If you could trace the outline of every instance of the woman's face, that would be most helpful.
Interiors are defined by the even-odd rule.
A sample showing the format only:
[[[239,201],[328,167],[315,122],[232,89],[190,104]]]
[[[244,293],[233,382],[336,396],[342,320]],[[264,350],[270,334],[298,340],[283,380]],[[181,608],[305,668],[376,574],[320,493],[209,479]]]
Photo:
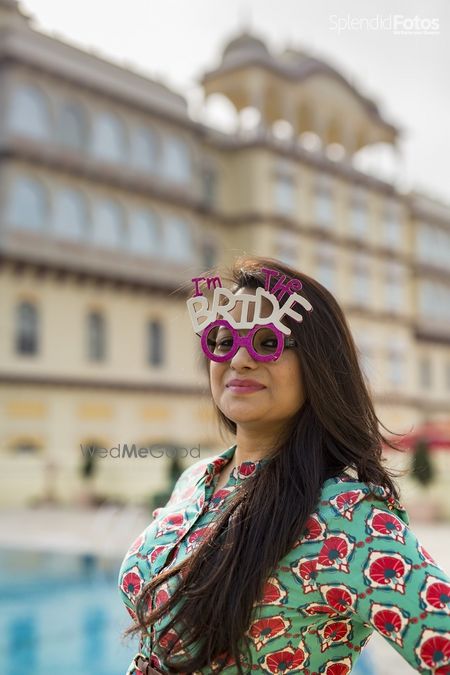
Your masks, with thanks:
[[[302,406],[305,399],[299,360],[295,350],[285,348],[277,361],[262,362],[252,359],[246,348],[241,346],[233,358],[222,363],[210,361],[210,382],[213,399],[224,415],[241,427],[251,428],[272,427],[276,430],[295,415]],[[230,386],[231,380],[251,380],[263,388],[247,388]],[[242,302],[238,302],[230,313],[236,320],[240,319]],[[262,311],[264,316],[269,316],[271,309],[269,301],[263,297]],[[255,289],[238,289],[235,295],[244,294],[255,294]],[[254,305],[248,308],[248,319],[252,322]],[[249,329],[241,329],[239,333],[246,336]]]

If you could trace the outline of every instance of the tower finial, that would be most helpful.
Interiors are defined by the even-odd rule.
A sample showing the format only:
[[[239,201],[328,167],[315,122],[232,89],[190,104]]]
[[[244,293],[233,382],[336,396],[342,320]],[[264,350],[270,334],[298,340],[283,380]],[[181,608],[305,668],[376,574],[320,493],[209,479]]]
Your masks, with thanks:
[[[250,3],[243,2],[240,8],[239,14],[240,14],[239,20],[240,24],[240,29],[244,32],[250,33],[251,27],[252,12]]]
[[[29,22],[31,17],[26,12],[22,10],[17,0],[0,0],[0,22],[2,26],[18,25]]]

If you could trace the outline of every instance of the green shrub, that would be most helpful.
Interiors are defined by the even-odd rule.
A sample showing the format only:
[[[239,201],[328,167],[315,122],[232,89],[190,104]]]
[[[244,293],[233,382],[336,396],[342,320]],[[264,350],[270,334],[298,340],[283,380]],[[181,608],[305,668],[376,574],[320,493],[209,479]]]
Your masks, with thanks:
[[[412,459],[411,475],[419,483],[425,487],[432,483],[435,477],[435,471],[430,454],[429,442],[424,439],[419,439],[415,444]]]

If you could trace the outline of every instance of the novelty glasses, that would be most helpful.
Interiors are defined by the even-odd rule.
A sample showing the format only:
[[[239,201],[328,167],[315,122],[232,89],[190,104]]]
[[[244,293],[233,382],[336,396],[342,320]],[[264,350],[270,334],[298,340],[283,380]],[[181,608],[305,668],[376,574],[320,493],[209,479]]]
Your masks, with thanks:
[[[296,346],[296,341],[291,337],[287,337],[271,323],[264,325],[254,325],[244,337],[225,320],[220,319],[213,322],[205,328],[201,336],[201,344],[203,351],[208,358],[217,362],[222,362],[232,359],[241,346],[245,347],[250,355],[254,360],[263,362],[276,361],[282,354],[284,347],[290,348]]]

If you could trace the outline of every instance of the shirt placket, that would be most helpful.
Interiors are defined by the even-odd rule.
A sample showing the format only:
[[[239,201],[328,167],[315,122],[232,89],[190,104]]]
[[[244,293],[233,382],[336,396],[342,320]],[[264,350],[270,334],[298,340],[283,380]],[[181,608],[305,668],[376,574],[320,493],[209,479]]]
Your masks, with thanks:
[[[209,500],[206,498],[207,492],[213,481],[213,476],[211,476],[211,480],[209,484],[204,483],[203,487],[204,491],[202,496],[203,500],[202,506],[196,518],[174,545],[168,555],[164,565],[159,571],[158,574],[169,568],[173,562],[175,558],[181,543],[190,532],[203,514],[206,513],[209,507]],[[155,624],[152,624],[149,642],[149,656],[153,652],[154,646],[156,643],[156,637]],[[151,612],[155,607],[155,600],[157,589],[154,589],[151,595]]]

